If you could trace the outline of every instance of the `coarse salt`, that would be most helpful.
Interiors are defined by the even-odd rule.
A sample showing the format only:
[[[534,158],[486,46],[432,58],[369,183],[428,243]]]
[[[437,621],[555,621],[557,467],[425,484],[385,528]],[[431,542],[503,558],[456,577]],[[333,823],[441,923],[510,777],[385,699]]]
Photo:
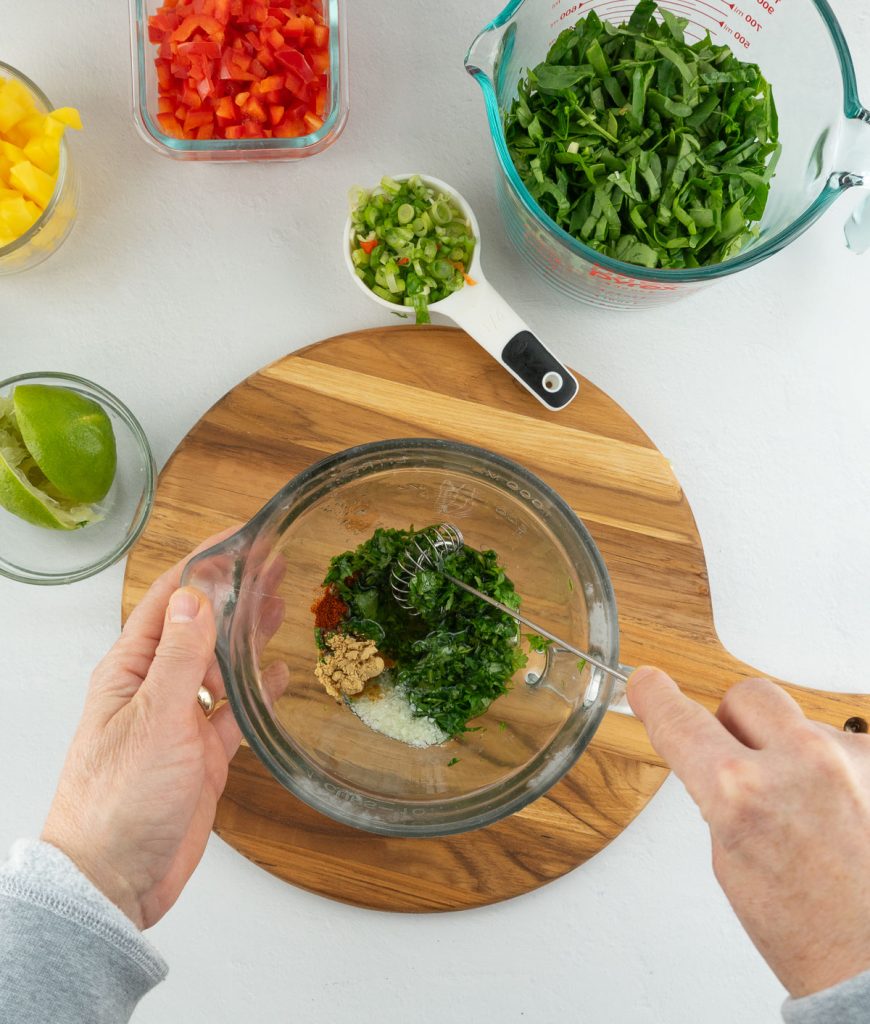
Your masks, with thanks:
[[[356,715],[373,730],[391,738],[417,748],[424,748],[445,742],[450,737],[431,718],[416,716],[404,688],[395,685],[388,672],[384,672],[360,694],[348,699],[348,703]]]

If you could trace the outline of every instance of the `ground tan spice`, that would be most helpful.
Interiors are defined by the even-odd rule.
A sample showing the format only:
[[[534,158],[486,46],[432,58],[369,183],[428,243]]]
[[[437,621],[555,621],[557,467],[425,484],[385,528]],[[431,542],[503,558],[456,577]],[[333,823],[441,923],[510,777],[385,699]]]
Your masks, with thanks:
[[[384,659],[379,656],[374,642],[367,639],[361,639],[351,635],[336,632],[325,636],[325,642],[331,652],[315,666],[315,675],[330,695],[340,702],[345,695],[353,695],[361,692],[369,680],[381,674],[385,667]]]

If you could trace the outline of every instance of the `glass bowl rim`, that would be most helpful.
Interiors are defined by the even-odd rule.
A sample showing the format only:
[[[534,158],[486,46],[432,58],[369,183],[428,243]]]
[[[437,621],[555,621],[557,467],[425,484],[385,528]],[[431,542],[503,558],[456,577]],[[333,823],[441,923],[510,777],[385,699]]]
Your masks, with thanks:
[[[552,220],[534,200],[515,168],[508,152],[494,84],[488,75],[473,62],[472,52],[479,40],[487,33],[505,25],[528,0],[510,0],[501,12],[481,29],[467,50],[464,62],[465,69],[477,82],[483,93],[490,133],[500,168],[512,192],[527,214],[575,256],[621,276],[659,283],[679,283],[711,281],[753,266],[782,249],[810,227],[851,182],[841,182],[836,188],[828,180],[816,199],[789,225],[759,245],[720,263],[697,268],[649,268],[616,259],[598,251],[577,240]],[[846,118],[859,117],[864,109],[859,99],[853,60],[842,29],[827,0],[808,0],[816,9],[830,35],[839,63],[843,86],[843,112]]]
[[[19,582],[42,586],[63,585],[81,581],[97,574],[119,561],[140,536],[150,517],[154,502],[156,483],[156,467],[151,447],[140,423],[127,405],[105,388],[84,377],[60,371],[31,371],[0,380],[0,394],[11,386],[22,383],[48,380],[75,384],[91,393],[92,397],[107,405],[122,420],[137,442],[144,459],[146,478],[143,490],[143,502],[138,515],[121,544],[92,564],[70,573],[33,573],[26,575],[13,571],[0,560],[0,576]]]
[[[500,803],[492,803],[492,786],[487,787],[489,801],[462,817],[432,823],[413,818],[399,822],[375,820],[368,813],[356,813],[355,801],[331,801],[321,795],[328,778],[314,766],[303,768],[301,756],[289,761],[287,752],[259,725],[257,720],[274,723],[274,717],[263,702],[256,680],[236,672],[229,629],[218,629],[216,652],[233,714],[252,750],[276,780],[305,803],[339,823],[376,834],[409,838],[442,836],[461,833],[494,824],[540,798],[571,770],[596,732],[610,702],[614,679],[595,669],[604,679],[596,689],[596,703],[568,754],[548,759],[547,754],[555,739],[573,720],[569,716],[562,730],[532,757],[528,765],[511,779],[512,795]],[[189,561],[182,583],[186,585],[197,563],[221,554],[238,555],[241,541],[244,558],[262,528],[291,496],[303,496],[306,488],[338,467],[356,459],[395,453],[435,451],[468,455],[503,468],[513,476],[526,479],[558,509],[595,565],[612,625],[605,659],[614,666],[619,663],[619,626],[615,592],[603,556],[582,520],[560,494],[534,473],[508,457],[479,446],[446,439],[416,437],[366,442],[329,455],[296,474],[240,530]],[[381,807],[399,810],[416,804],[387,797],[372,797]],[[233,590],[238,593],[239,572],[234,572]],[[440,801],[429,801],[425,807],[436,808]]]
[[[60,140],[60,159],[54,191],[48,204],[37,219],[24,233],[0,248],[0,260],[28,244],[48,222],[56,209],[66,180],[69,161],[69,153],[68,144],[64,133]],[[23,84],[48,111],[54,109],[53,105],[45,94],[27,75],[8,63],[0,61],[0,77],[5,72],[9,72]]]

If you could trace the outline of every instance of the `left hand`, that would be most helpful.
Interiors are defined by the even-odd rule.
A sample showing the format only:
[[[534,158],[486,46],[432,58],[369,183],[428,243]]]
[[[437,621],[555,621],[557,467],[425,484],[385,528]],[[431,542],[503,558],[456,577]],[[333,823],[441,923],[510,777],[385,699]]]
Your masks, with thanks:
[[[206,685],[217,701],[225,697],[225,688],[215,656],[215,622],[210,604],[201,592],[193,588],[178,589],[185,562],[181,562],[158,579],[129,618],[119,640],[93,673],[80,725],[74,737],[41,838],[59,848],[141,929],[155,924],[175,902],[203,854],[228,771],[228,764],[240,744],[240,731],[226,703],[207,719],[196,699],[200,685]],[[275,631],[283,616],[283,603],[276,598],[270,604],[268,630]],[[203,549],[221,540],[223,535],[205,541]],[[270,583],[277,588],[277,572]]]

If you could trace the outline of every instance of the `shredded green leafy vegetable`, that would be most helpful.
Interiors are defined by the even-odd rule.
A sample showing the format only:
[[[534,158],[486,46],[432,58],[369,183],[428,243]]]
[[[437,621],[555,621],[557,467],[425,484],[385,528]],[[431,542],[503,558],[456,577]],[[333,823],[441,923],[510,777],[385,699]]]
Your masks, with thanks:
[[[410,614],[394,599],[389,578],[393,565],[415,536],[415,530],[377,529],[370,539],[332,559],[323,586],[333,586],[350,610],[339,628],[344,632],[374,639],[380,653],[395,663],[393,674],[397,685],[404,688],[416,716],[430,718],[451,737],[467,730],[467,723],[485,712],[495,699],[506,692],[512,675],[526,664],[526,658],[517,644],[517,627],[512,618],[453,585],[440,572],[428,571],[413,576],[410,598],[417,614]],[[481,551],[466,546],[444,560],[445,571],[515,609],[521,601],[493,550]]]
[[[541,653],[546,652],[549,647],[553,645],[553,641],[537,634],[527,634],[526,638],[531,650]]]
[[[690,45],[683,37],[688,21],[661,8],[661,23],[655,19],[656,2],[640,0],[627,23],[615,27],[592,11],[558,36],[545,60],[519,81],[518,94],[504,120],[508,149],[523,182],[546,214],[572,236],[612,258],[648,267],[689,268],[725,261],[757,235],[779,152],[777,115],[771,88],[757,65],[739,61],[727,46],[714,44],[708,36]]]
[[[352,223],[351,256],[356,273],[372,291],[382,299],[414,309],[417,324],[430,322],[428,307],[464,286],[476,242],[469,222],[450,196],[437,192],[416,175],[400,182],[385,176],[381,181],[379,191],[354,190],[351,196],[351,217]]]

